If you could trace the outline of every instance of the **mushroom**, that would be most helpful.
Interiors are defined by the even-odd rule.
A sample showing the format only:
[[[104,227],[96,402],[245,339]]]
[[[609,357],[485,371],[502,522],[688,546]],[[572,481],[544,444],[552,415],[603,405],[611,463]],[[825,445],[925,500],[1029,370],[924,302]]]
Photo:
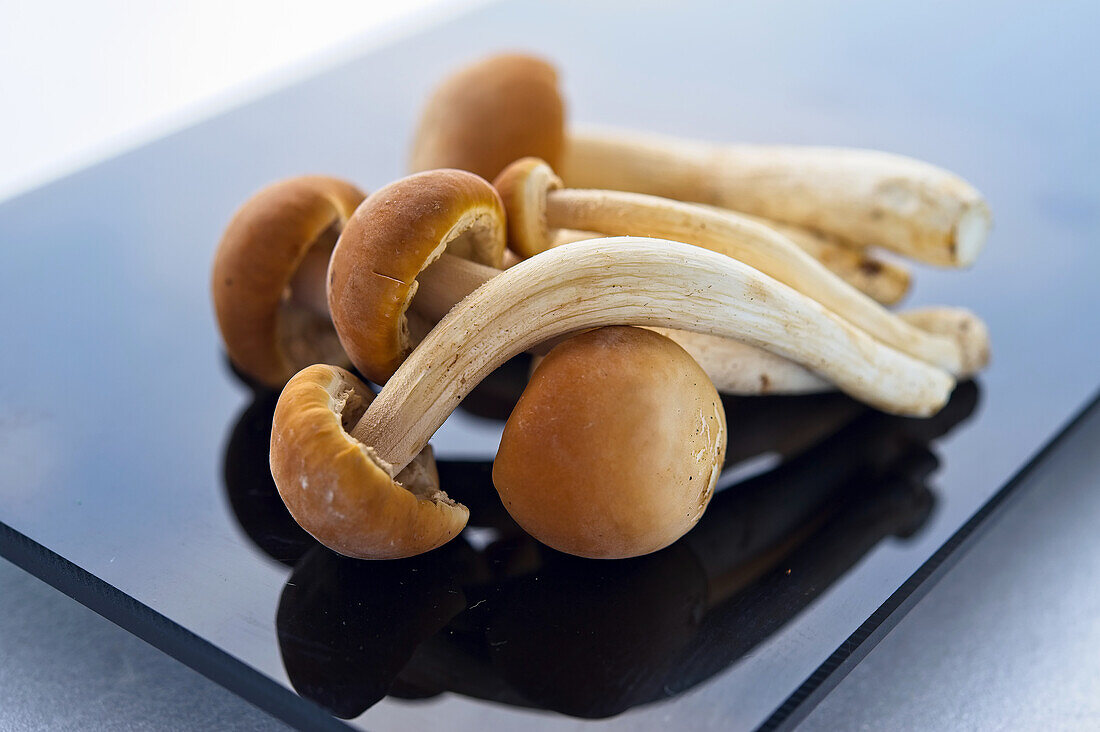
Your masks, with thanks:
[[[556,70],[546,62],[530,56],[510,54],[491,57],[457,72],[442,83],[430,97],[415,138],[411,160],[414,171],[445,165],[472,170],[493,178],[509,161],[532,154],[545,158],[572,187],[624,190],[719,206],[830,234],[859,244],[881,246],[922,261],[943,266],[967,266],[975,260],[992,225],[988,207],[978,191],[961,178],[932,165],[901,156],[875,151],[819,147],[739,145],[718,145],[618,132],[565,133]]]
[[[366,195],[351,183],[331,177],[303,176],[275,183],[258,192],[239,209],[230,222],[219,245],[213,265],[212,290],[216,316],[229,358],[244,374],[270,387],[279,388],[302,367],[315,362],[346,363],[346,358],[327,315],[323,285],[325,267],[340,230]]]
[[[271,458],[273,476],[290,511],[307,531],[338,552],[363,557],[407,556],[439,545],[460,532],[468,512],[437,489],[427,442],[472,387],[510,357],[565,334],[606,325],[647,325],[691,330],[741,340],[807,366],[857,398],[887,411],[923,416],[941,408],[955,382],[948,373],[884,345],[801,294],[728,257],[685,244],[642,238],[617,238],[574,242],[520,263],[483,284],[450,311],[391,376],[373,402],[362,385],[334,366],[311,366],[290,380],[276,409]],[[613,474],[608,476],[607,490],[616,491]],[[462,262],[444,254],[439,261]]]
[[[420,117],[410,160],[411,169],[416,172],[440,168],[456,168],[470,171],[490,181],[511,162],[525,155],[533,155],[558,164],[565,144],[565,116],[564,103],[558,89],[558,76],[555,68],[539,58],[519,53],[507,53],[494,56],[461,69],[446,79],[430,97]]]
[[[737,259],[815,299],[825,307],[890,346],[959,375],[968,375],[964,356],[953,339],[912,326],[836,276],[778,232],[733,212],[636,193],[613,191],[566,189],[546,162],[535,158],[523,158],[509,165],[493,182],[504,202],[508,220],[510,246],[522,256],[530,257],[551,247],[551,229],[566,228],[596,231],[611,235],[653,236],[698,245]]]
[[[506,242],[504,211],[498,193],[486,180],[462,170],[436,170],[405,177],[384,187],[364,201],[348,221],[333,252],[328,269],[328,302],[335,328],[348,355],[359,371],[376,383],[384,384],[419,339],[459,300],[501,269]],[[442,257],[443,261],[425,273],[431,264]]]
[[[564,334],[605,325],[644,325],[688,330],[739,340],[800,363],[828,379],[849,395],[885,411],[924,417],[937,411],[955,383],[947,372],[886,346],[809,298],[732,258],[683,243],[648,238],[619,237],[574,242],[520,263],[489,280],[452,308],[387,382],[374,407],[365,413],[354,435],[401,467],[407,464],[472,386],[510,357]],[[444,254],[440,262],[462,266]]]
[[[396,469],[374,450],[349,434],[372,402],[374,394],[363,382],[341,367],[318,364],[306,368],[291,379],[281,393],[273,418],[270,451],[270,469],[283,501],[298,524],[325,546],[343,555],[371,559],[403,558],[427,552],[451,540],[465,527],[469,513],[466,507],[449,499],[438,487],[438,476],[430,446],[423,449],[408,464]]]
[[[726,445],[726,422],[722,404],[711,381],[689,354],[671,340],[646,329],[611,326],[579,334],[555,346],[542,361],[506,423],[493,470],[493,481],[508,512],[526,532],[562,552],[590,558],[618,558],[644,555],[667,546],[691,529],[702,515],[711,498],[723,462]]]

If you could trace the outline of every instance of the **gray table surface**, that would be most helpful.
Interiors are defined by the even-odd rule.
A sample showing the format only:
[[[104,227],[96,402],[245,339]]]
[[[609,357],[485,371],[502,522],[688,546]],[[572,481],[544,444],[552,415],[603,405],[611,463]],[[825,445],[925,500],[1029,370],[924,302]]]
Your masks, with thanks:
[[[1100,409],[1094,408],[1082,423],[1035,468],[1001,512],[994,515],[974,546],[808,717],[802,727],[809,730],[856,729],[1048,729],[1100,729],[1100,594],[1096,581],[1100,571],[1100,473]]]
[[[190,729],[276,730],[285,728],[283,724],[219,685],[134,636],[7,561],[0,558],[0,730],[87,730],[91,729],[176,730],[185,722]]]

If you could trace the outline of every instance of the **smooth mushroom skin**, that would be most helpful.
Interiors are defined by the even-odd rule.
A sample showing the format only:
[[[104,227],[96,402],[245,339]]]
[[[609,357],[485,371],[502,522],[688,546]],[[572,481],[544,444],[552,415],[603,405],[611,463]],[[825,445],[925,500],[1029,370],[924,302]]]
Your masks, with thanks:
[[[289,381],[280,396],[273,418],[270,452],[270,469],[283,501],[298,524],[325,546],[345,556],[367,559],[405,558],[429,551],[456,537],[466,525],[469,513],[466,507],[451,500],[440,489],[430,446],[420,452],[409,466],[394,477],[392,467],[348,433],[349,426],[355,423],[373,400],[373,392],[352,374],[338,367],[320,364],[307,367]]]
[[[610,559],[645,555],[667,546],[689,531],[702,515],[713,493],[726,450],[726,422],[721,400],[709,379],[688,353],[666,337],[645,329],[614,326],[585,332],[560,343],[543,359],[507,422],[493,468],[493,481],[509,514],[532,536],[557,550],[582,557]]]
[[[342,345],[356,368],[374,383],[384,384],[413,348],[406,314],[418,290],[417,276],[445,252],[484,265],[501,268],[506,244],[504,212],[498,194],[488,182],[474,174],[459,170],[435,170],[406,177],[381,188],[361,204],[347,223],[337,243],[329,265],[328,296],[330,312]]]
[[[287,295],[296,273],[313,248],[343,226],[366,194],[349,182],[327,176],[302,176],[272,184],[251,197],[233,216],[217,249],[212,272],[212,296],[220,331],[230,359],[241,371],[269,387],[279,388],[302,367],[320,361],[347,362],[333,329],[327,319],[292,301]]]
[[[470,171],[490,180],[516,158],[532,154],[554,163],[559,162],[564,145],[564,105],[558,89],[557,69],[541,59],[523,54],[499,54],[470,65],[444,80],[429,97],[415,136],[410,163],[413,172],[441,168],[456,168]]]
[[[559,179],[544,161],[525,157],[508,166],[494,182],[503,200],[509,220],[510,246],[528,258],[551,247],[551,229],[562,227],[599,231],[609,235],[650,236],[685,242],[733,257],[796,289],[884,343],[958,375],[963,372],[963,357],[956,342],[951,338],[914,327],[831,273],[825,266],[775,230],[733,212],[629,192],[573,189],[563,189]]]

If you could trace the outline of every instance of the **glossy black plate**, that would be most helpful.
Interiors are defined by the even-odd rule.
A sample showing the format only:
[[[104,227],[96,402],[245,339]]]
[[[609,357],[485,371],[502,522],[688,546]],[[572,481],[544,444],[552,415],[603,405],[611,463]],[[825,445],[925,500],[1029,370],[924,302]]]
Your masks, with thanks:
[[[1100,113],[1091,36],[1096,10],[1006,9],[999,4],[850,4],[793,8],[783,3],[601,6],[586,3],[511,2],[491,6],[0,206],[0,313],[0,551],[182,659],[290,721],[318,724],[332,712],[370,729],[576,727],[590,721],[637,730],[689,719],[693,728],[749,728],[782,721],[821,684],[867,633],[849,639],[1085,405],[1100,380],[1098,172],[1093,160]],[[304,172],[343,174],[371,190],[400,175],[419,105],[429,86],[453,65],[489,50],[519,47],[544,51],[562,66],[573,119],[717,139],[860,145],[910,154],[952,167],[984,190],[995,212],[996,230],[976,267],[967,273],[920,270],[910,302],[963,304],[986,317],[993,335],[994,363],[976,384],[962,384],[944,414],[924,422],[869,413],[841,396],[729,400],[731,468],[704,522],[682,542],[659,554],[622,563],[591,563],[556,555],[517,534],[493,498],[487,466],[524,365],[512,364],[448,422],[434,440],[449,489],[474,506],[478,526],[436,554],[402,563],[362,564],[336,558],[294,529],[271,490],[264,447],[273,396],[250,391],[225,365],[209,304],[209,265],[221,228],[244,197],[271,179]]]

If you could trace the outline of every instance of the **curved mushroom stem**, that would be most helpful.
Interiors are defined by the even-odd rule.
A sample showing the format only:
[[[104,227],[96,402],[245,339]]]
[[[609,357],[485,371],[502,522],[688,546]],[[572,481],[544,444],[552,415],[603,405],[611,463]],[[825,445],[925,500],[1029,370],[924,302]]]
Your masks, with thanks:
[[[613,191],[566,189],[545,191],[545,215],[535,217],[550,228],[570,228],[599,231],[609,235],[635,235],[659,237],[689,243],[732,257],[792,287],[886,344],[957,375],[962,372],[963,360],[957,344],[951,339],[910,325],[831,273],[819,262],[773,229],[734,213],[642,194]]]
[[[980,193],[962,179],[938,167],[901,156],[875,151],[820,147],[737,145],[717,145],[618,132],[571,132],[560,171],[569,187],[630,191],[714,205],[822,231],[861,244],[880,246],[936,266],[961,267],[971,264],[979,254],[991,226],[990,212]]]
[[[659,332],[675,341],[693,356],[712,380],[718,391],[727,394],[800,394],[824,392],[833,388],[829,381],[799,364],[768,351],[728,338],[685,330],[654,328]],[[930,307],[905,311],[892,315],[910,327],[951,340],[962,358],[956,377],[969,377],[983,369],[989,362],[989,335],[983,322],[969,311],[948,307]],[[445,254],[422,272],[418,278],[421,285],[412,307],[431,323],[437,323],[460,301],[487,281],[500,274],[499,270]],[[527,350],[537,355],[546,353],[557,341],[552,339]],[[587,239],[598,238],[590,234]]]
[[[912,277],[910,271],[901,264],[875,256],[868,248],[854,245],[822,233],[799,227],[745,214],[739,215],[778,232],[822,264],[825,268],[877,302],[886,305],[894,305],[901,301],[910,289]],[[599,238],[604,234],[570,229],[555,229],[550,232],[549,249],[571,242]],[[514,261],[506,263],[505,268],[523,260],[511,250],[507,251]],[[716,210],[725,212],[730,210],[717,208]]]
[[[876,255],[866,247],[857,246],[833,236],[805,228],[742,214],[747,218],[777,231],[810,255],[821,262],[825,267],[857,289],[883,305],[895,305],[907,294],[911,286],[912,276],[908,268],[897,262],[888,260]]]
[[[486,283],[449,312],[392,377],[351,432],[354,437],[370,447],[396,473],[413,459],[461,400],[485,376],[509,358],[541,342],[573,331],[612,324],[656,326],[694,331],[736,339],[798,362],[823,376],[851,395],[886,411],[915,415],[934,414],[945,402],[955,382],[948,373],[884,345],[826,310],[822,305],[731,258],[690,245],[654,239],[620,238],[571,243],[516,265]]]

